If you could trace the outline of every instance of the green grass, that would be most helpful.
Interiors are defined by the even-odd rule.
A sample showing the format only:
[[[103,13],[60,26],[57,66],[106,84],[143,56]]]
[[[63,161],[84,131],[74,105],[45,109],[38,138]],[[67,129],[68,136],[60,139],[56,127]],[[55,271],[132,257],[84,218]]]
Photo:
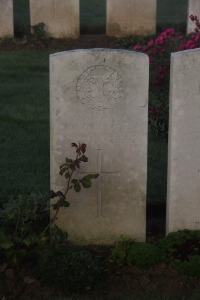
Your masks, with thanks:
[[[0,112],[0,142],[1,152],[0,163],[1,167],[0,178],[0,197],[5,199],[6,195],[21,193],[27,193],[40,191],[44,192],[49,190],[49,104],[48,63],[48,54],[36,52],[0,52],[0,62],[1,66],[0,71],[0,93],[1,105],[3,108]]]

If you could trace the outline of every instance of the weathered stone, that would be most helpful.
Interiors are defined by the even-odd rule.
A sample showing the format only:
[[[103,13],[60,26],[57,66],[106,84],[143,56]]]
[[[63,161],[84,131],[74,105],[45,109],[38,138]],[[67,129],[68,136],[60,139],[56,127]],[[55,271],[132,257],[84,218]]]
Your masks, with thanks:
[[[197,17],[200,17],[200,1],[198,0],[188,0],[188,11],[187,28],[187,32],[188,34],[195,31],[195,26],[194,21],[193,23],[190,19],[190,15],[197,15]]]
[[[145,35],[154,34],[156,31],[156,0],[107,0],[107,35],[112,36],[119,37],[128,35],[132,34],[139,35]]]
[[[200,49],[184,51],[172,54],[171,65],[172,63],[171,72],[170,119],[169,130],[168,177],[167,212],[167,232],[175,231],[181,229],[200,229],[200,84],[199,77]]]
[[[13,0],[0,0],[0,37],[8,36],[12,36],[14,35],[14,31],[13,14]]]
[[[45,24],[45,29],[49,35],[54,38],[79,38],[79,0],[30,0],[30,17],[32,26],[42,22]]]
[[[50,76],[51,98],[50,112],[51,134],[51,189],[64,191],[65,181],[59,174],[59,166],[65,161],[65,157],[75,157],[75,151],[69,146],[73,142],[87,143],[88,163],[82,163],[78,177],[88,173],[99,173],[99,178],[93,181],[92,189],[83,189],[79,194],[71,190],[68,198],[71,204],[69,208],[62,209],[57,222],[60,227],[68,232],[70,240],[77,243],[109,244],[123,235],[128,235],[141,241],[145,241],[146,199],[147,147],[147,121],[148,99],[148,57],[144,54],[131,51],[96,49],[90,50],[78,50],[59,53],[50,56]]]

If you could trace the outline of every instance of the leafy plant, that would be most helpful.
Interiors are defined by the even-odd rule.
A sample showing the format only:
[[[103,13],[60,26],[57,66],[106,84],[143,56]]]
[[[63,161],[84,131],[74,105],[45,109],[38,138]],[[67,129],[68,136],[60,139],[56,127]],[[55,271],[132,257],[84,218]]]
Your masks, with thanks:
[[[75,192],[80,192],[82,187],[85,188],[90,188],[92,184],[91,180],[94,179],[98,178],[99,174],[89,174],[84,176],[80,178],[74,178],[74,174],[76,170],[81,168],[80,167],[81,163],[88,162],[88,158],[85,154],[86,150],[86,144],[79,144],[73,143],[70,145],[76,149],[76,156],[74,160],[67,158],[65,159],[65,163],[60,166],[60,170],[59,174],[62,176],[64,175],[67,181],[66,188],[64,192],[59,191],[55,192],[54,190],[50,191],[50,198],[56,198],[57,202],[53,204],[52,205],[52,206],[55,211],[55,213],[51,221],[51,224],[53,224],[57,218],[58,213],[61,207],[69,207],[70,204],[66,197],[71,189],[74,189]]]
[[[114,244],[116,245],[112,248],[111,252],[111,256],[114,262],[115,262],[119,265],[122,265],[126,263],[127,262],[127,258],[129,254],[129,252],[131,248],[135,243],[135,240],[127,236],[121,236],[121,239]]]
[[[59,211],[61,207],[69,207],[69,203],[66,198],[70,190],[73,189],[77,192],[80,192],[82,187],[87,188],[91,187],[91,180],[98,177],[98,174],[89,174],[81,178],[77,179],[73,176],[77,168],[80,168],[81,163],[89,161],[85,155],[86,149],[86,144],[80,144],[72,143],[72,147],[76,148],[76,156],[74,160],[67,158],[65,163],[60,168],[60,175],[64,175],[67,181],[66,189],[63,194],[61,191],[55,192],[52,190],[49,195],[44,196],[43,194],[38,195],[32,194],[29,196],[24,196],[20,195],[15,198],[12,197],[8,202],[3,204],[3,206],[0,210],[0,247],[7,258],[12,258],[16,261],[18,257],[22,257],[28,254],[28,249],[32,249],[36,246],[41,246],[47,243],[50,239],[51,234],[51,242],[55,247],[67,240],[68,234],[57,227],[55,223]],[[50,208],[49,199],[55,197],[57,201],[52,204],[52,206],[55,211],[54,217],[50,220]]]
[[[49,222],[49,202],[46,197],[41,194],[38,195],[32,194],[29,196],[24,196],[20,195],[14,199],[14,197],[10,198],[8,202],[3,204],[3,206],[0,210],[0,249],[6,250],[3,252],[7,258],[11,258],[16,260],[18,256],[23,256],[28,248],[33,247],[34,245],[42,243],[42,238],[41,234],[42,230]]]
[[[32,26],[32,31],[33,31],[32,35],[38,40],[44,40],[48,37],[47,36],[45,29],[45,25],[42,21],[41,23],[39,23],[35,25]]]
[[[114,261],[119,265],[127,264],[129,265],[133,265],[137,266],[141,268],[147,268],[158,262],[159,262],[159,251],[158,247],[152,244],[149,244],[140,242],[136,242],[131,238],[122,236],[121,240],[117,242],[113,249],[111,251],[111,256]]]
[[[129,265],[133,265],[146,269],[159,262],[159,250],[157,246],[152,244],[145,243],[139,242],[141,243],[136,243],[129,249],[127,258],[127,262]]]
[[[200,230],[190,230],[186,229],[184,230],[180,230],[176,232],[169,233],[164,239],[160,241],[159,246],[162,260],[168,262],[173,266],[180,270],[189,275],[200,276]]]

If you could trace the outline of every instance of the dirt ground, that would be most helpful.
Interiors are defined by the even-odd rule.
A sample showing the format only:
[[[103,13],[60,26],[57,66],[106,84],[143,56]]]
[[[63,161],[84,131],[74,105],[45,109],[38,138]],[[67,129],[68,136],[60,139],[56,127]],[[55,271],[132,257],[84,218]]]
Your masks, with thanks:
[[[200,278],[186,276],[177,272],[177,271],[163,263],[154,266],[147,270],[143,270],[133,266],[127,266],[119,267],[116,263],[110,262],[110,257],[101,252],[102,258],[102,266],[106,271],[104,274],[103,284],[93,290],[81,295],[74,295],[71,297],[65,297],[64,293],[55,290],[49,286],[45,286],[38,280],[32,276],[30,269],[17,268],[19,270],[7,269],[4,273],[0,273],[0,299],[3,300],[25,300],[32,299],[36,300],[65,299],[104,300],[117,300],[136,299],[133,297],[138,297],[146,295],[153,297],[158,296],[173,297],[170,299],[178,299],[174,297],[185,297],[184,299],[190,299],[191,295],[199,295],[200,300]]]
[[[4,39],[0,40],[0,50],[6,50],[6,51],[30,49],[31,50],[36,49],[54,51],[60,50],[59,51],[79,49],[94,48],[109,48],[116,49],[121,47],[120,43],[120,39],[112,37],[108,37],[104,35],[81,35],[79,39],[48,39],[43,41],[31,39],[26,36],[22,38],[14,40],[10,39]]]
[[[108,271],[104,281],[104,286],[99,289],[89,292],[85,295],[74,295],[72,299],[116,299],[126,299],[126,296],[153,295],[157,295],[172,296],[172,300],[174,296],[184,296],[189,300],[191,295],[196,293],[200,295],[200,279],[183,275],[179,273],[169,266],[162,263],[152,267],[148,270],[142,270],[136,267],[126,266],[120,267],[109,261],[109,257],[106,253],[102,253],[102,264]],[[28,299],[40,300],[53,299],[63,299],[64,295],[60,292],[54,290],[50,287],[44,285],[36,279],[32,277],[31,270],[23,268],[16,270],[8,269],[4,272],[0,272],[0,300],[15,300],[19,299],[23,300]],[[77,49],[94,48],[110,48],[115,49],[121,47],[118,39],[107,37],[103,35],[83,35],[77,40],[72,40],[68,39],[62,40],[48,40],[44,42],[38,41],[31,41],[25,37],[17,41],[9,40],[0,40],[0,51],[11,51],[29,49],[47,50],[52,52]]]

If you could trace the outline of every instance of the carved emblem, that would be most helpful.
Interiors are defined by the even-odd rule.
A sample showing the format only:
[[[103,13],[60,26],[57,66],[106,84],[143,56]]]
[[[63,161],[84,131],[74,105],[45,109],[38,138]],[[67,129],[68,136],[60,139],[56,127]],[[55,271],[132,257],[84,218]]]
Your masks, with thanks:
[[[101,65],[96,65],[98,66],[93,66],[85,70],[80,76],[78,80],[76,89],[78,98],[80,102],[88,108],[101,110],[102,109],[108,109],[114,104],[118,102],[123,96],[123,87],[122,80],[119,74],[115,70],[110,67]]]

